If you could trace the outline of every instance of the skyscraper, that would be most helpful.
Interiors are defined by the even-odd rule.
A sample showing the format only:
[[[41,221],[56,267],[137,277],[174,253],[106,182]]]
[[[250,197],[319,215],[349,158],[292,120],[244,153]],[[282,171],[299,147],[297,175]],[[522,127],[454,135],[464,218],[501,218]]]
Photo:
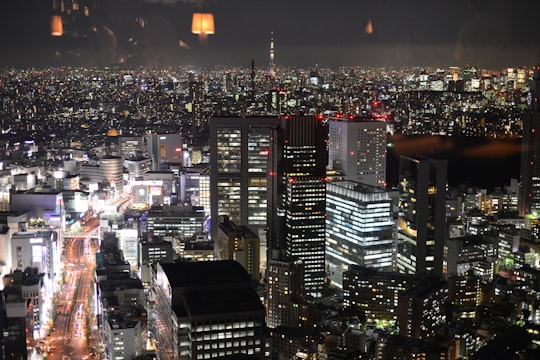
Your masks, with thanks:
[[[395,250],[396,236],[392,196],[392,191],[351,181],[336,181],[327,183],[326,250],[326,263],[330,278],[338,287],[342,287],[343,272],[348,270],[350,265],[355,264],[376,269],[380,271],[392,271]]]
[[[219,228],[219,217],[227,216],[232,221],[249,227],[259,236],[264,244],[266,224],[267,204],[267,178],[268,158],[272,129],[280,122],[278,117],[218,117],[210,119],[210,146],[213,150],[210,155],[211,231],[212,237],[216,238]]]
[[[355,181],[373,186],[382,187],[386,186],[386,155],[387,151],[386,146],[387,142],[386,125],[386,121],[381,121],[370,116],[354,117],[333,116],[329,118],[329,167],[342,173],[346,179]]]
[[[421,158],[417,159],[401,156],[399,166],[399,182],[398,187],[399,193],[398,240],[397,269],[399,273],[419,274],[430,272],[441,275],[445,272],[444,248],[446,241],[446,214],[445,210],[447,171],[447,160],[442,160]]]
[[[275,328],[279,326],[299,327],[298,309],[298,305],[303,302],[305,290],[304,288],[303,265],[300,260],[289,261],[273,260],[269,259],[266,274],[267,285],[266,304],[266,313],[267,325],[271,328]]]
[[[286,116],[281,118],[279,126],[274,129],[270,154],[269,192],[267,241],[271,251],[269,255],[273,259],[281,259],[288,257],[300,259],[304,264],[305,289],[308,294],[318,295],[322,289],[325,276],[325,257],[326,169],[328,158],[327,146],[328,128],[327,121],[320,116]]]
[[[540,106],[538,101],[540,94],[540,66],[535,66],[533,78],[530,83],[530,91],[527,96],[527,102],[528,106],[523,115],[522,149],[521,154],[521,186],[520,203],[519,207],[520,211],[520,216],[524,216],[535,210],[540,210]]]

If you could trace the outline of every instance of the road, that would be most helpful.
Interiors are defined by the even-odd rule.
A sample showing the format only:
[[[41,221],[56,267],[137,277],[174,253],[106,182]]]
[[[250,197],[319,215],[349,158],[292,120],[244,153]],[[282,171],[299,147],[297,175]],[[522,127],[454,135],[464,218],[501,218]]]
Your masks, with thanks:
[[[91,310],[93,294],[93,271],[95,264],[95,250],[89,238],[65,238],[67,246],[64,260],[65,268],[65,282],[57,300],[57,315],[47,341],[48,359],[55,360],[65,360],[68,355],[73,360],[97,357],[89,347],[100,347],[94,340],[99,338]],[[92,343],[88,344],[88,339],[92,339]]]

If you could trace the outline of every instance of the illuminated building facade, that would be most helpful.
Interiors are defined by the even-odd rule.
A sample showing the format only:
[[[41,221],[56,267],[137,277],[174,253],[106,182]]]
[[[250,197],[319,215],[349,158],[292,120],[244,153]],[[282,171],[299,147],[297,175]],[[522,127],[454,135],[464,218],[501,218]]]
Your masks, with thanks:
[[[266,277],[267,284],[266,305],[266,317],[268,327],[273,328],[280,326],[295,327],[299,327],[298,311],[298,307],[304,296],[304,269],[302,261],[298,260],[279,260],[269,259],[267,264]]]
[[[429,273],[444,274],[446,270],[444,251],[447,237],[445,201],[446,203],[447,160],[413,158],[401,156],[399,166],[399,181],[398,185],[399,195],[397,272],[413,274]]]
[[[530,91],[527,97],[527,108],[524,112],[523,117],[522,148],[521,155],[521,184],[520,207],[520,216],[524,216],[527,214],[540,209],[540,106],[539,102],[540,90],[540,66],[535,66],[533,78],[530,83]]]
[[[325,229],[326,207],[326,168],[328,160],[327,142],[328,136],[328,123],[320,116],[285,116],[280,119],[280,123],[273,132],[270,156],[269,189],[270,196],[268,216],[268,243],[271,258],[299,258],[304,264],[305,292],[318,296],[322,289],[325,278]]]
[[[342,286],[343,273],[353,264],[374,268],[383,271],[392,271],[397,242],[391,191],[384,190],[378,187],[366,185],[353,181],[336,181],[327,183],[326,190],[326,265],[330,278],[338,287]]]
[[[387,139],[386,122],[372,117],[339,117],[335,115],[329,118],[329,139],[328,143],[329,159],[329,167],[341,173],[347,179],[374,186],[383,187],[386,185],[386,169]]]
[[[136,158],[132,157],[132,158],[124,160],[123,164],[127,168],[128,174],[128,179],[133,180],[139,179],[143,174],[149,172],[152,168],[152,164],[150,159],[142,157]]]
[[[155,171],[165,168],[167,168],[167,164],[183,164],[183,147],[181,134],[177,133],[170,133],[164,134],[152,133],[147,137],[148,155],[152,160],[152,169]]]
[[[158,263],[155,278],[156,303],[157,353],[159,359],[164,360],[217,358],[240,353],[258,359],[267,358],[266,339],[265,309],[253,286],[252,278],[238,262],[230,260],[217,261]]]
[[[182,240],[189,238],[193,238],[198,234],[202,233],[204,228],[205,218],[204,210],[202,207],[190,206],[155,206],[148,211],[147,220],[147,232],[155,236],[166,238],[174,238]]]
[[[189,168],[184,170],[186,171],[179,174],[179,179],[178,202],[199,206],[203,206],[207,215],[210,216],[211,212],[210,207],[210,175],[208,166],[197,168]]]
[[[123,161],[121,157],[117,156],[105,156],[99,160],[99,167],[101,175],[103,179],[109,181],[111,188],[115,188],[115,194],[118,196],[122,196],[124,187],[123,182]]]
[[[388,272],[381,272],[377,270],[355,265],[352,265],[349,270],[343,274],[343,294],[344,306],[348,308],[355,308],[363,311],[366,315],[366,320],[373,323],[380,322],[395,323],[397,320],[397,315],[399,294],[410,289],[420,282],[411,275]]]
[[[474,275],[474,271],[470,270],[465,276],[456,276],[448,278],[449,296],[449,301],[454,307],[454,315],[460,318],[475,318],[476,311],[476,307],[481,305],[483,298],[483,294],[482,279],[478,276]]]
[[[189,88],[191,103],[190,103],[192,120],[192,124],[197,130],[208,124],[205,123],[204,102],[204,82],[200,81],[191,81],[189,84]]]
[[[143,137],[127,136],[119,136],[119,145],[120,155],[125,159],[135,158],[145,156],[145,143]]]
[[[444,281],[429,280],[421,283],[409,290],[399,294],[398,305],[398,319],[399,335],[417,339],[426,339],[433,338],[435,334],[446,322],[448,295],[448,284]]]
[[[279,119],[275,117],[250,117],[244,118],[236,117],[210,118],[210,146],[213,150],[210,155],[210,184],[211,232],[213,237],[217,235],[220,216],[228,216],[230,220],[247,226],[257,233],[264,245],[267,210],[267,182],[268,158],[272,129],[279,123]]]
[[[471,236],[457,237],[447,241],[448,254],[447,259],[447,273],[450,275],[464,276],[467,272],[471,270],[484,281],[489,282],[493,281],[498,254],[499,242],[497,238],[491,238],[486,235],[469,235]],[[505,236],[500,233],[498,236]]]
[[[218,253],[216,258],[219,260],[234,260],[240,263],[252,277],[253,279],[258,281],[261,277],[260,260],[260,239],[253,231],[246,226],[237,224],[229,220],[227,216],[223,216],[223,220],[219,225],[219,233],[218,238],[214,240],[217,244]]]

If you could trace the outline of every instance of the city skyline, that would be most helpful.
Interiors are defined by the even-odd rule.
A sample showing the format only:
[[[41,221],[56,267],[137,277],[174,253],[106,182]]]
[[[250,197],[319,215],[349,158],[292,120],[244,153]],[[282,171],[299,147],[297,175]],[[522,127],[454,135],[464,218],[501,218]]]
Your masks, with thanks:
[[[476,65],[482,67],[530,66],[538,61],[540,40],[534,24],[532,0],[516,2],[504,1],[464,0],[441,2],[435,6],[424,0],[407,1],[387,0],[370,3],[347,1],[332,2],[324,0],[286,2],[282,0],[263,0],[255,2],[244,0],[210,1],[174,0],[110,0],[64,1],[64,35],[56,37],[50,35],[50,16],[61,9],[57,2],[53,10],[53,1],[24,0],[5,3],[0,18],[0,30],[6,35],[1,50],[0,66],[107,66],[117,64],[133,64],[155,66],[196,65],[249,65],[253,59],[257,67],[269,66],[271,33],[275,44],[275,62],[277,66],[382,66],[454,66]],[[194,12],[210,12],[214,14],[216,30],[204,48],[197,43],[197,36],[191,33],[191,17]],[[78,9],[65,12],[68,6]]]

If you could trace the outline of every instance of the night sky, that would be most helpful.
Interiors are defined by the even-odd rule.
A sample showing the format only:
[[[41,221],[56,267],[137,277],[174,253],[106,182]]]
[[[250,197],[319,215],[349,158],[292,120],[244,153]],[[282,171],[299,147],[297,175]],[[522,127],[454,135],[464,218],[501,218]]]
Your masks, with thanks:
[[[100,9],[65,26],[66,32],[63,37],[51,37],[50,32],[50,17],[52,13],[52,0],[3,0],[0,15],[1,42],[0,47],[0,66],[55,66],[59,65],[90,66],[110,65],[122,58],[129,64],[160,66],[191,65],[231,65],[248,67],[253,59],[258,66],[267,66],[270,33],[274,31],[276,64],[287,66],[338,66],[342,65],[395,66],[453,66],[476,65],[482,67],[530,66],[538,62],[540,51],[540,25],[536,24],[535,10],[538,6],[535,0],[313,0],[100,0]],[[193,12],[210,12],[214,14],[216,33],[210,36],[205,47],[199,44],[197,36],[191,33],[191,19]],[[143,29],[137,28],[136,18],[140,14],[147,22]],[[366,25],[371,18],[374,32],[366,34]],[[179,46],[180,40],[187,46]]]

